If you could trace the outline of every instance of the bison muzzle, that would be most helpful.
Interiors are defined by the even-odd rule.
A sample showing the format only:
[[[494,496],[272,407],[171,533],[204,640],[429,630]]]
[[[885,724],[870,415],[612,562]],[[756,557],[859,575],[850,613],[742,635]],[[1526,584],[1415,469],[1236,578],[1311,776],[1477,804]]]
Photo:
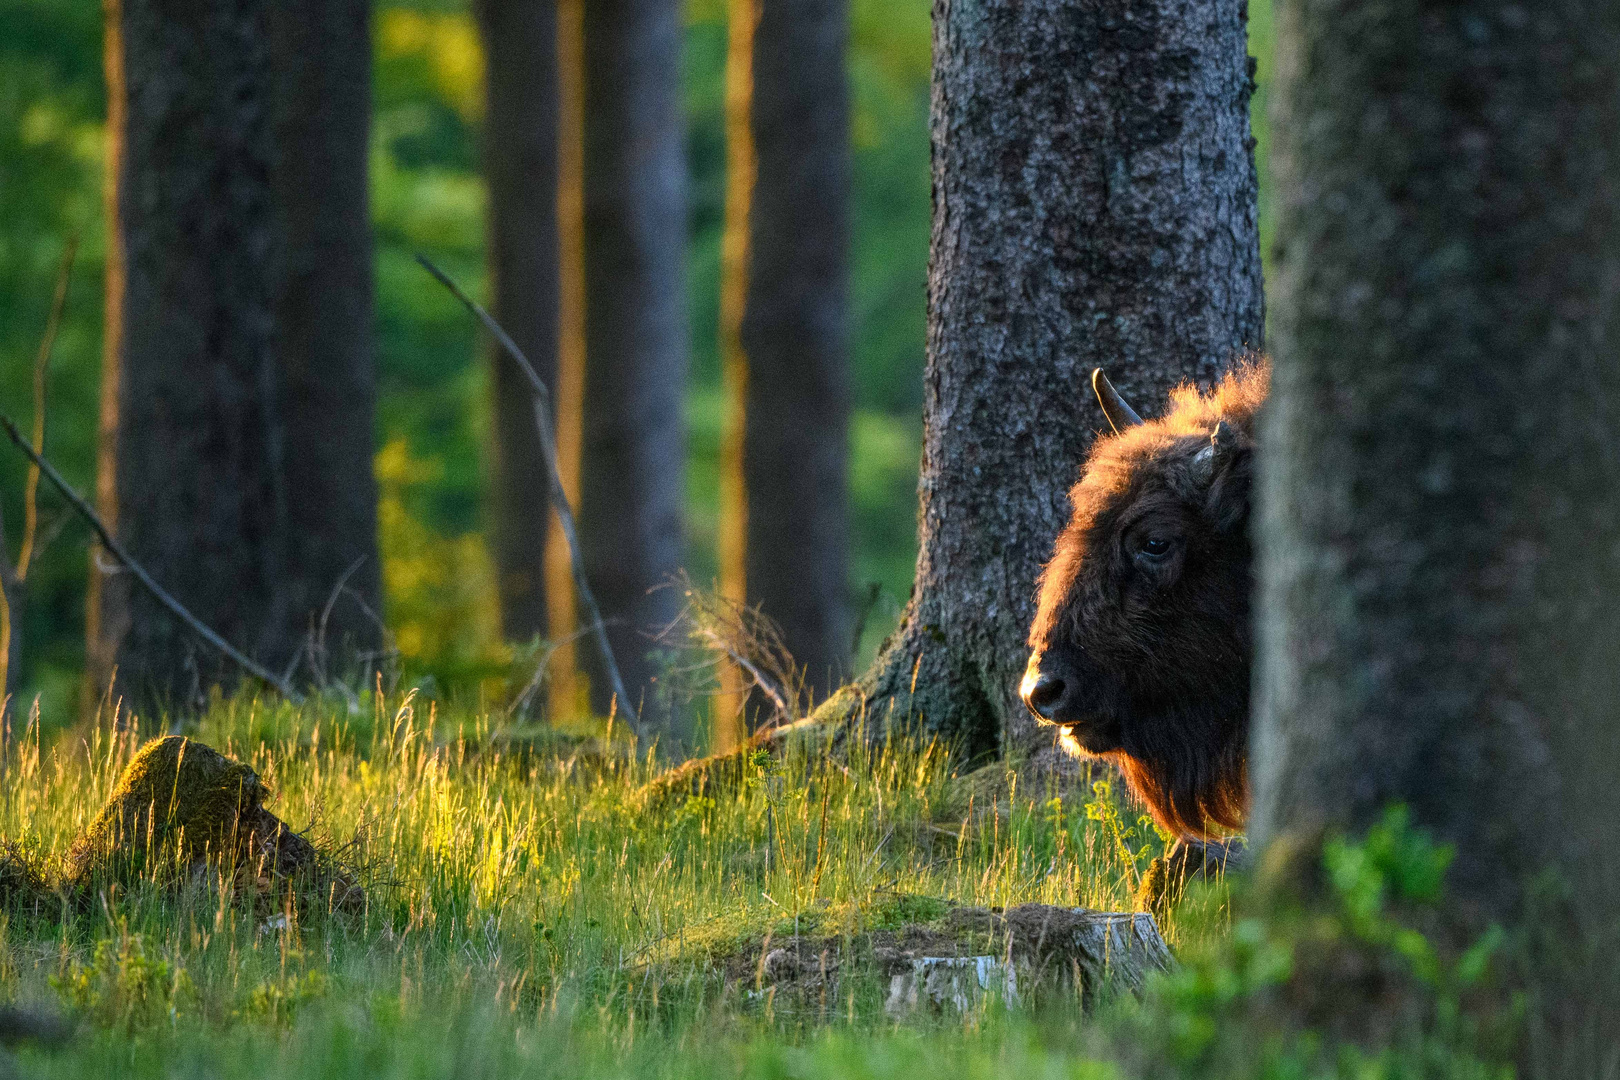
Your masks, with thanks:
[[[1023,701],[1041,722],[1059,727],[1066,748],[1113,762],[1160,825],[1182,837],[1205,838],[1241,828],[1248,804],[1247,751],[1251,645],[1250,604],[1252,558],[1248,527],[1256,415],[1268,392],[1269,368],[1262,360],[1243,361],[1207,394],[1186,386],[1175,391],[1165,416],[1144,422],[1119,396],[1099,369],[1092,382],[1114,434],[1099,437],[1070,496],[1074,512],[1040,578],[1038,608],[1028,639],[1032,650],[1021,690]]]

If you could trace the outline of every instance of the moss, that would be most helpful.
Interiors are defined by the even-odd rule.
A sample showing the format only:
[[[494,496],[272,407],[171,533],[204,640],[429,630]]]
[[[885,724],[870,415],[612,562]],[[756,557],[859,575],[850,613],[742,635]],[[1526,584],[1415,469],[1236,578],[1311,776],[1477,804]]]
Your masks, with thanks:
[[[260,809],[266,790],[253,770],[196,741],[174,735],[147,744],[122,772],[105,806],[70,849],[64,861],[64,883],[76,889],[102,877],[124,878],[158,872],[163,865],[188,867],[199,860],[215,859],[239,849],[243,823]]]
[[[350,875],[333,866],[305,839],[262,806],[268,791],[252,768],[194,740],[172,735],[144,746],[121,774],[105,806],[70,848],[63,862],[63,887],[76,893],[106,882],[128,882],[141,879],[174,881],[204,866],[221,868],[234,884],[268,890],[294,883],[318,899],[323,906],[352,910],[364,903],[364,893]]]

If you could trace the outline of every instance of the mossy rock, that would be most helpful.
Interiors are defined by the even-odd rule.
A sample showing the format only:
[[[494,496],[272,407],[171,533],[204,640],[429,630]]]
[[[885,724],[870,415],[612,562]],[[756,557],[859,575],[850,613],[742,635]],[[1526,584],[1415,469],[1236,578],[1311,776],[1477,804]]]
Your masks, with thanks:
[[[63,887],[70,891],[85,891],[107,883],[125,883],[145,879],[166,883],[194,876],[205,870],[220,870],[234,885],[277,891],[290,882],[321,894],[331,907],[352,909],[363,902],[363,893],[350,876],[332,867],[311,844],[263,806],[269,792],[253,769],[197,741],[171,735],[144,746],[124,769],[103,809],[71,846],[63,861]]]

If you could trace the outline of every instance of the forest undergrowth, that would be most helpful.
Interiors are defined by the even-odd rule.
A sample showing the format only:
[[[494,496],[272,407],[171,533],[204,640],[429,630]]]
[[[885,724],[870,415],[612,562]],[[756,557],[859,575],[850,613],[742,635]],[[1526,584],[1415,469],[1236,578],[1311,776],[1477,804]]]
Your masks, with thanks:
[[[801,936],[849,942],[965,904],[997,909],[1030,902],[1127,911],[1141,874],[1164,843],[1104,776],[1031,785],[1003,764],[962,776],[945,746],[901,737],[850,741],[838,755],[814,737],[754,758],[730,782],[676,799],[649,799],[647,785],[665,766],[610,727],[584,737],[497,726],[484,716],[402,695],[343,702],[222,699],[182,731],[249,765],[274,795],[269,808],[344,863],[366,886],[366,904],[352,913],[266,902],[207,875],[100,890],[88,903],[13,896],[0,913],[0,1004],[60,1012],[76,1026],[64,1045],[19,1047],[8,1064],[27,1077],[829,1076],[1128,1076],[1195,1064],[1211,1053],[1210,1023],[1288,976],[1276,949],[1247,928],[1224,961],[1191,961],[1140,1005],[1124,997],[1088,1017],[1072,996],[1019,1006],[989,992],[966,1008],[887,1009],[882,978],[823,980],[821,992],[779,997],[764,981],[766,950]],[[93,818],[129,759],[153,731],[96,729],[42,740],[37,725],[17,734],[2,758],[0,823],[6,853],[44,875]],[[1218,956],[1234,934],[1226,887],[1197,890],[1160,922],[1167,942],[1183,957]],[[1158,1055],[1144,1065],[1109,1048],[1120,1034],[1150,1030],[1131,1042]],[[1348,1075],[1333,1068],[1275,1075]]]

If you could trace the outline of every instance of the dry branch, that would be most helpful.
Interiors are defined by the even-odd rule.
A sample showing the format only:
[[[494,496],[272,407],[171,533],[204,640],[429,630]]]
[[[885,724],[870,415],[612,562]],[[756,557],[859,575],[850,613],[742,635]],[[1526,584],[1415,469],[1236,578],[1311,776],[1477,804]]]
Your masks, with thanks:
[[[7,435],[92,527],[107,551],[145,587],[154,597],[197,634],[244,670],[277,690],[290,700],[296,702],[303,700],[290,683],[252,660],[199,620],[176,599],[160,586],[111,534],[94,510],[27,441],[10,418],[0,413],[0,423]]]
[[[42,455],[45,447],[47,372],[55,341],[64,312],[70,276],[78,245],[78,238],[76,234],[67,241],[55,286],[52,306],[33,370],[33,449]],[[38,464],[31,464],[26,482],[24,531],[15,574],[19,582],[26,580],[35,550],[38,523],[37,494],[40,472]]]
[[[643,736],[639,715],[627,692],[606,634],[600,610],[587,582],[573,514],[563,487],[557,463],[557,449],[549,415],[551,404],[551,394],[527,357],[493,317],[470,297],[446,274],[419,252],[416,260],[477,317],[485,328],[514,360],[529,382],[533,391],[535,420],[548,471],[548,493],[569,548],[573,574],[586,617],[608,673],[619,708],[625,712],[638,739]]]

